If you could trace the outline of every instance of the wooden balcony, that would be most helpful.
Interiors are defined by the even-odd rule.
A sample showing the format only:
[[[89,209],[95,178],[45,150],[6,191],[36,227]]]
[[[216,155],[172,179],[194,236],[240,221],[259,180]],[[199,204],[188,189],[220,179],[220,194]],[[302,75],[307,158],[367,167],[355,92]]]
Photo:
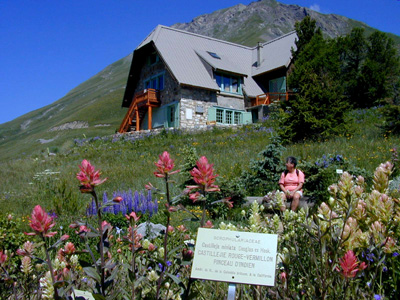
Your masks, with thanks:
[[[136,93],[129,108],[122,122],[118,131],[120,133],[128,132],[131,126],[135,125],[136,132],[140,130],[140,126],[147,111],[148,113],[148,129],[152,129],[152,107],[159,107],[161,104],[159,98],[159,94],[157,90],[153,89],[147,89],[137,94]]]
[[[273,93],[268,93],[259,95],[254,99],[251,100],[251,106],[265,105],[269,105],[273,103],[277,103],[281,101],[287,101],[293,97],[295,93],[291,92],[280,93],[278,92],[271,92]]]

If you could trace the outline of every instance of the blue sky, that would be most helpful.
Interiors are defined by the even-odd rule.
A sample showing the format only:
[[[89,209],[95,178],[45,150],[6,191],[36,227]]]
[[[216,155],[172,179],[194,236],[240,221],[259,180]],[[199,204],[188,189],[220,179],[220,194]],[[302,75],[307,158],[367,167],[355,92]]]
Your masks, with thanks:
[[[129,54],[150,32],[157,24],[170,25],[180,22],[189,22],[197,16],[241,3],[247,5],[253,1],[246,0],[110,0],[0,0],[0,124],[14,119],[24,114],[47,105],[63,97],[67,92],[97,73],[110,64]],[[400,0],[282,0],[281,3],[298,5],[311,8],[322,13],[334,13],[361,21],[380,30],[400,35]]]

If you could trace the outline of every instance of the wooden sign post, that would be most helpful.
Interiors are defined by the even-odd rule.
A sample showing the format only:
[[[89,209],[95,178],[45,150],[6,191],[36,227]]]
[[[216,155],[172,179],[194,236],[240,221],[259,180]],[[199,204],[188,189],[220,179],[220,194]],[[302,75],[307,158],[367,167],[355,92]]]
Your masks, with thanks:
[[[273,234],[268,234],[199,228],[195,248],[195,252],[191,275],[192,278],[229,282],[228,299],[234,299],[235,289],[235,284],[238,283],[254,285],[274,286],[275,282],[276,259],[277,249],[277,235]],[[233,298],[230,297],[233,291]]]

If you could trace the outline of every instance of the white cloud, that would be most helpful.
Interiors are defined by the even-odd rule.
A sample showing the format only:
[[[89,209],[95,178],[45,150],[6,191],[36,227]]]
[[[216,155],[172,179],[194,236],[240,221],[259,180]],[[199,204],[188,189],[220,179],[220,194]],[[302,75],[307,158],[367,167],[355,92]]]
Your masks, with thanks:
[[[317,4],[312,4],[314,5],[310,5],[310,9],[318,12],[321,12],[320,6]]]

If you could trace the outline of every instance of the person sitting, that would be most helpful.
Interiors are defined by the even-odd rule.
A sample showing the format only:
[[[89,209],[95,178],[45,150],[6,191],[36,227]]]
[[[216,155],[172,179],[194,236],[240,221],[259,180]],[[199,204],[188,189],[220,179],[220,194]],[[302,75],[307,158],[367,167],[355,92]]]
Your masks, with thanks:
[[[297,158],[290,156],[286,160],[286,170],[282,173],[279,181],[279,185],[282,192],[284,201],[291,200],[291,210],[296,211],[300,203],[300,199],[303,195],[303,191],[302,189],[304,182],[305,177],[303,172],[296,169],[297,163]]]

